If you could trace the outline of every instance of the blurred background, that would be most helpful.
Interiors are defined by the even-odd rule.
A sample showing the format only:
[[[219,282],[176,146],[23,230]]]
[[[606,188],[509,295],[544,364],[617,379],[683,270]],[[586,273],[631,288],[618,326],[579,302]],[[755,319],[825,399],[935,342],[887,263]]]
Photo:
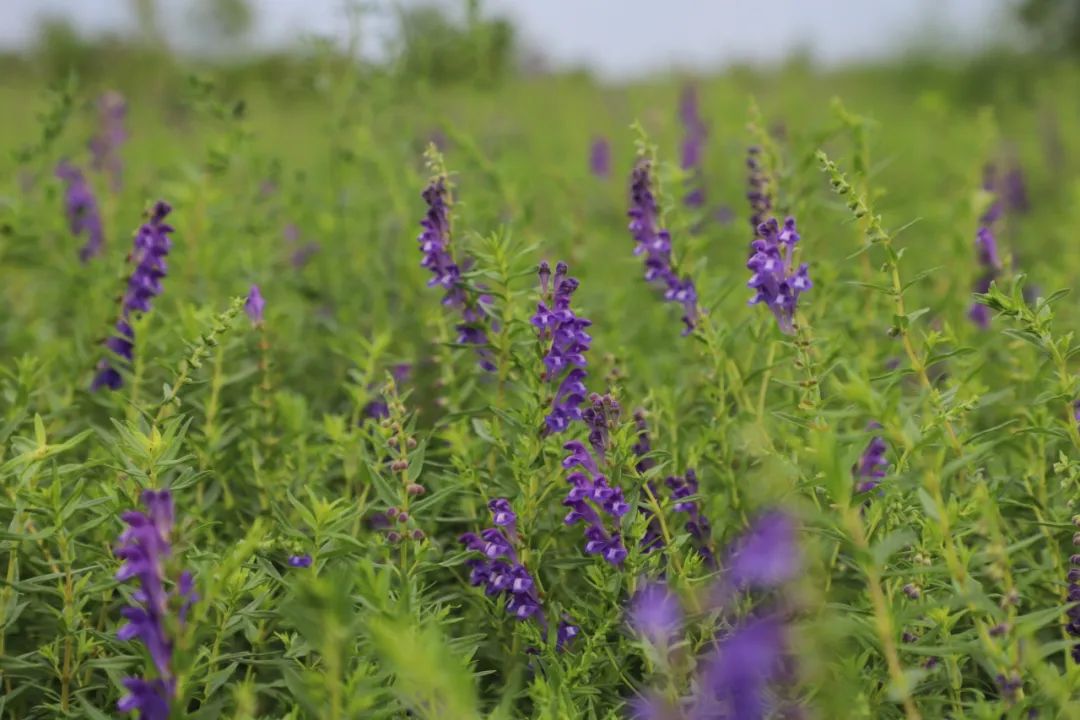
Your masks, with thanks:
[[[512,71],[588,73],[607,81],[624,81],[674,69],[702,73],[736,65],[770,65],[793,59],[826,67],[915,57],[945,61],[983,56],[1075,52],[1080,48],[1080,3],[1076,0],[761,0],[752,3],[729,0],[667,0],[661,5],[649,0],[544,0],[351,1],[335,0],[4,0],[0,9],[0,50],[5,54],[4,80],[12,80],[19,62],[34,59],[41,71],[59,73],[74,68],[87,76],[105,72],[117,54],[169,54],[226,64],[271,67],[285,56],[335,51],[383,68],[436,82],[491,81]]]

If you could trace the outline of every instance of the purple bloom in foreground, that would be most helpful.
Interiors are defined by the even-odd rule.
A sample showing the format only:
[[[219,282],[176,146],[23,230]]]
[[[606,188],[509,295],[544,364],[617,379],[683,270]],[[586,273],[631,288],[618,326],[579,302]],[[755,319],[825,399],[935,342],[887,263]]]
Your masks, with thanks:
[[[696,287],[688,276],[680,278],[673,265],[671,254],[671,238],[668,231],[659,227],[659,210],[652,189],[651,163],[642,157],[636,164],[631,177],[630,206],[627,214],[630,219],[628,227],[636,243],[634,254],[645,256],[645,280],[664,289],[665,300],[679,303],[683,309],[684,335],[691,333],[696,326],[698,314]]]
[[[113,353],[113,357],[101,359],[97,373],[91,386],[91,391],[106,387],[115,390],[122,386],[122,377],[114,364],[117,358],[127,365],[132,363],[135,337],[131,322],[133,313],[150,312],[152,300],[162,292],[161,280],[166,276],[167,266],[165,258],[171,249],[171,240],[169,235],[174,229],[163,221],[171,211],[171,207],[163,201],[157,201],[148,221],[141,226],[134,240],[134,249],[131,257],[136,264],[129,278],[122,302],[120,317],[116,322],[114,334],[103,343]]]
[[[122,613],[127,622],[116,634],[120,640],[138,639],[143,642],[154,664],[158,677],[152,680],[129,678],[123,682],[130,693],[119,701],[118,708],[123,711],[139,709],[144,717],[166,718],[168,714],[168,703],[175,693],[175,681],[171,666],[173,645],[166,630],[170,599],[177,598],[181,605],[178,614],[182,623],[186,617],[187,610],[196,598],[190,573],[183,574],[175,592],[171,594],[165,590],[164,565],[171,552],[171,535],[174,519],[173,499],[169,491],[144,490],[141,497],[146,511],[127,511],[121,517],[128,526],[121,535],[114,554],[124,562],[115,577],[121,583],[135,578],[140,588],[133,596],[136,604],[123,609]]]
[[[794,334],[794,319],[799,296],[813,287],[808,274],[808,267],[805,263],[794,270],[792,263],[795,247],[800,238],[794,218],[788,217],[781,228],[774,217],[758,226],[758,236],[751,244],[753,253],[747,263],[747,267],[753,273],[747,286],[756,291],[749,304],[764,303],[774,314],[783,333]]]
[[[313,560],[310,554],[305,553],[303,554],[289,556],[287,563],[290,567],[297,568],[306,568],[311,567]]]
[[[450,247],[449,191],[445,177],[437,176],[431,180],[421,195],[429,207],[425,216],[421,222],[422,232],[417,238],[423,257],[420,265],[430,270],[433,276],[428,282],[429,287],[437,286],[446,290],[442,305],[461,311],[463,321],[456,326],[458,343],[477,346],[480,367],[492,372],[495,368],[491,352],[488,348],[488,338],[486,328],[487,314],[482,305],[486,298],[482,295],[479,302],[469,297],[462,280],[462,269],[454,259]]]
[[[794,520],[787,514],[781,511],[770,511],[757,519],[743,536],[730,548],[727,566],[729,582],[736,588],[768,588],[775,587],[795,577],[801,569],[801,562],[796,543],[796,526]]]
[[[875,434],[871,439],[856,465],[852,469],[857,478],[856,493],[863,493],[875,489],[886,475],[889,464],[885,457],[887,446],[883,438]],[[872,423],[871,429],[881,428],[879,424]]]
[[[259,289],[258,285],[252,285],[245,301],[244,308],[246,313],[254,326],[258,327],[263,324],[264,318],[265,301]]]
[[[587,331],[592,322],[578,316],[571,308],[572,295],[578,287],[578,280],[567,276],[568,269],[565,263],[558,262],[553,279],[548,263],[542,262],[538,269],[541,299],[530,322],[537,330],[540,343],[545,348],[543,379],[555,389],[550,411],[545,420],[544,434],[554,434],[566,430],[572,421],[582,418],[580,407],[586,396],[585,380],[587,361],[585,353],[589,350],[592,338]]]
[[[589,161],[589,165],[591,173],[598,178],[606,179],[610,176],[611,168],[611,151],[610,144],[606,138],[597,135],[593,140],[590,146]]]
[[[124,97],[115,91],[109,91],[100,96],[97,102],[99,125],[97,134],[88,142],[92,157],[92,165],[95,171],[108,173],[110,181],[110,187],[114,193],[120,191],[122,178],[122,161],[119,155],[119,150],[128,137],[124,124],[127,107]]]
[[[629,619],[631,626],[653,644],[666,647],[671,644],[682,623],[683,615],[678,599],[663,583],[650,583],[641,589],[632,600]]]
[[[99,208],[91,188],[80,170],[64,160],[56,167],[55,176],[65,182],[65,210],[70,231],[75,237],[85,235],[85,243],[79,251],[79,258],[83,263],[100,254],[104,243],[104,232]]]
[[[707,660],[690,718],[697,720],[728,718],[742,720],[758,720],[766,717],[769,710],[768,685],[783,675],[786,653],[785,628],[777,618],[768,617],[760,619],[751,619],[727,637]]]

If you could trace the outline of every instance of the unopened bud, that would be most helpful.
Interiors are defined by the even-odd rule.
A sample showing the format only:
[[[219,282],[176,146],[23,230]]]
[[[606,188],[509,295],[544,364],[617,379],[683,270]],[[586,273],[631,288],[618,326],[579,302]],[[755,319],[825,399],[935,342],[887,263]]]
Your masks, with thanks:
[[[426,493],[426,489],[421,485],[417,483],[409,483],[406,487],[407,494],[413,496],[422,495]]]

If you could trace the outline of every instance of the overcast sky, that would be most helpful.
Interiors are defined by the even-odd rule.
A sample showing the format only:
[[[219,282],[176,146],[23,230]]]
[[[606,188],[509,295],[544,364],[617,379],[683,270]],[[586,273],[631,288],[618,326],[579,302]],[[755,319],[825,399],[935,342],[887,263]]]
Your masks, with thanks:
[[[974,47],[997,34],[1013,0],[486,0],[485,9],[514,18],[528,45],[538,49],[557,65],[586,64],[607,76],[628,76],[672,67],[709,67],[736,61],[775,61],[798,49],[809,49],[817,59],[829,63],[886,55],[916,40],[935,39],[952,47]],[[0,46],[19,46],[31,39],[39,16],[64,16],[89,33],[132,27],[131,0],[0,0]],[[286,44],[307,35],[342,37],[347,34],[343,0],[251,0],[259,15],[252,41],[260,45]],[[158,0],[164,25],[179,45],[193,45],[188,18],[195,0]],[[369,48],[378,45],[380,35],[387,33],[389,0],[367,0],[383,18],[371,17],[362,36]],[[439,4],[458,7],[461,3],[443,0]]]

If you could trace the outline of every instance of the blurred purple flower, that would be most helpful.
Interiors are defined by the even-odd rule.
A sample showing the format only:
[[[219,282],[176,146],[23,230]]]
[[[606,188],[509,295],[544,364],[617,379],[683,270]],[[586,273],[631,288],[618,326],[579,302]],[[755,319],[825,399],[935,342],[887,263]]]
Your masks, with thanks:
[[[1076,640],[1071,649],[1071,655],[1074,662],[1080,665],[1080,529],[1074,533],[1072,540],[1074,551],[1070,558],[1070,568],[1067,575],[1068,588],[1067,593],[1067,602],[1072,604],[1066,614],[1067,620],[1066,633]],[[1073,523],[1076,528],[1080,528],[1080,516],[1073,516]]]
[[[853,473],[857,476],[856,493],[868,492],[876,488],[887,474],[889,464],[885,457],[887,446],[882,436],[875,435],[871,439],[856,465],[852,469]],[[873,422],[870,427],[871,430],[880,428],[881,426]]]
[[[127,105],[123,96],[113,90],[100,95],[97,102],[98,116],[98,133],[88,142],[92,157],[92,166],[96,172],[108,173],[111,190],[115,193],[121,189],[123,164],[119,154],[121,146],[126,142],[128,135],[124,125],[127,109]]]
[[[787,513],[780,511],[770,511],[757,518],[746,533],[730,547],[727,564],[727,579],[736,589],[760,588],[764,589],[778,586],[795,577],[801,569],[801,562],[796,541],[796,526],[794,521]]]
[[[611,150],[609,141],[605,137],[599,136],[595,136],[590,146],[589,163],[590,170],[595,177],[605,179],[610,178],[611,168]]]
[[[983,189],[993,195],[991,202],[979,219],[980,225],[976,233],[976,258],[983,272],[975,282],[973,291],[980,294],[988,292],[991,284],[1002,268],[994,226],[1004,213],[1004,204],[998,191],[997,168],[989,163],[984,169]],[[988,307],[978,302],[972,302],[967,316],[980,328],[985,329],[989,327],[991,318]]]
[[[122,301],[120,317],[115,324],[115,333],[103,343],[115,356],[128,365],[133,361],[134,335],[131,320],[132,314],[150,312],[152,300],[162,292],[161,280],[167,275],[166,257],[171,249],[170,233],[174,230],[164,219],[171,211],[171,207],[163,201],[158,201],[153,207],[150,218],[141,226],[134,239],[134,249],[131,257],[136,264],[129,278]],[[102,358],[98,365],[98,370],[91,386],[92,391],[105,387],[115,390],[122,386],[122,377],[114,365],[114,358]]]
[[[671,645],[682,624],[683,614],[678,598],[663,583],[648,583],[632,598],[629,619],[631,626],[653,644],[662,647],[667,647]]]
[[[760,160],[762,149],[758,146],[751,146],[748,150],[746,164],[748,173],[747,178],[748,187],[747,197],[750,207],[750,222],[754,236],[758,237],[758,229],[769,215],[772,209],[772,201],[768,187],[768,179]]]
[[[287,563],[290,567],[297,568],[306,568],[311,567],[313,560],[312,555],[305,553],[301,554],[289,556]]]
[[[77,237],[85,235],[85,243],[79,251],[79,258],[84,263],[101,253],[104,243],[104,232],[99,208],[91,188],[80,170],[66,161],[62,161],[56,168],[55,176],[66,183],[65,198],[65,210],[71,234]]]
[[[700,116],[698,92],[696,85],[688,84],[683,88],[680,100],[680,117],[684,131],[680,167],[690,174],[690,189],[683,202],[689,207],[696,208],[704,205],[705,197],[702,164],[705,143],[707,136],[707,128]]]
[[[775,616],[748,620],[729,635],[707,659],[690,716],[691,720],[711,720],[725,718],[744,720],[758,720],[766,717],[769,709],[768,685],[782,676],[786,652],[785,627]]]
[[[262,325],[264,321],[264,317],[265,301],[257,284],[253,284],[245,301],[244,309],[249,318],[254,326],[258,327]]]
[[[592,338],[587,331],[592,322],[576,315],[571,308],[572,295],[578,287],[578,280],[567,276],[568,269],[565,263],[558,262],[553,279],[548,262],[542,262],[538,269],[540,284],[540,300],[530,323],[537,329],[541,347],[546,348],[543,360],[544,368],[542,378],[551,386],[557,385],[549,412],[545,419],[544,434],[553,434],[565,431],[573,421],[582,418],[580,406],[585,400],[586,390],[585,383],[587,361],[585,353],[589,350]]]
[[[792,264],[795,247],[800,238],[794,218],[789,217],[785,220],[782,230],[774,217],[758,226],[758,236],[752,243],[753,253],[746,264],[753,274],[747,286],[755,291],[755,296],[749,301],[750,305],[764,303],[774,314],[783,333],[794,334],[794,319],[799,296],[813,287],[808,274],[808,265],[802,264],[796,271]]]
[[[630,219],[628,227],[636,243],[634,255],[645,255],[645,280],[664,289],[664,299],[678,303],[683,307],[684,336],[695,329],[698,316],[697,297],[695,285],[689,276],[680,278],[674,268],[671,256],[671,238],[667,230],[659,228],[659,211],[652,189],[651,162],[641,157],[632,172],[630,206],[627,214]]]

